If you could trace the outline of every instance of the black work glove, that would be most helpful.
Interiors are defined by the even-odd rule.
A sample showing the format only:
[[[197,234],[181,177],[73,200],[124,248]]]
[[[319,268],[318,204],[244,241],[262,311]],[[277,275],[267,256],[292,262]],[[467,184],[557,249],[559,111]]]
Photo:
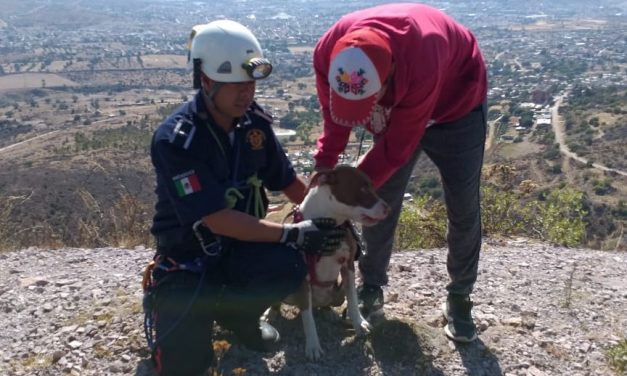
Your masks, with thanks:
[[[336,226],[335,220],[331,218],[316,218],[311,220],[306,220],[293,224],[287,224],[283,225],[283,232],[280,242],[284,243],[297,249],[301,250],[307,254],[312,254],[329,253],[335,251],[339,246],[341,241],[344,237],[344,231]]]

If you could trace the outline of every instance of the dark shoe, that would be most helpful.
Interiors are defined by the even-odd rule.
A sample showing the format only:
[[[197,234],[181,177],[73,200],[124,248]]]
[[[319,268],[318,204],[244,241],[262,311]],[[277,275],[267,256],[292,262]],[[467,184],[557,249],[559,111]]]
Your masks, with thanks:
[[[243,346],[251,350],[261,352],[266,352],[274,350],[277,344],[280,340],[280,334],[276,328],[264,321],[259,321],[259,325],[255,328],[239,328],[234,331]]]
[[[447,322],[444,328],[444,332],[448,338],[456,342],[467,343],[474,341],[477,337],[475,324],[474,324],[471,312],[473,304],[468,295],[449,294],[446,302],[442,306],[442,312]]]
[[[358,288],[358,303],[360,311],[365,320],[370,321],[377,316],[383,315],[384,298],[382,289],[380,286],[365,284]]]

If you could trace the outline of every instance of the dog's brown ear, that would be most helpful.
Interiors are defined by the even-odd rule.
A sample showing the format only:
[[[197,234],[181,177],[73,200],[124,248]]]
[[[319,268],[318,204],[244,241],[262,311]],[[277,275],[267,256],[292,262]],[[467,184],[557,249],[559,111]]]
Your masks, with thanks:
[[[337,179],[335,172],[332,170],[325,170],[323,171],[315,172],[310,181],[309,187],[319,186],[325,184],[334,184]]]

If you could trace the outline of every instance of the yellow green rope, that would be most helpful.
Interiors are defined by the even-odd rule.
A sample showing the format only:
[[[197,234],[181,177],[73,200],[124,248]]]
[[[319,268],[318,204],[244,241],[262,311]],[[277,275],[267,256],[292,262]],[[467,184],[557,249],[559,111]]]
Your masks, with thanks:
[[[248,178],[246,182],[251,189],[251,193],[248,197],[246,208],[246,212],[258,218],[265,218],[266,212],[263,200],[262,192],[263,182],[258,177],[256,173]],[[231,209],[232,209],[236,206],[237,202],[245,197],[238,188],[232,187],[226,190],[224,195],[226,206]]]
[[[226,189],[224,196],[227,208],[232,209],[236,206],[238,200],[244,198],[244,196],[237,188],[233,187]]]
[[[257,174],[254,174],[247,179],[248,184],[252,190],[251,194],[248,199],[247,208],[247,213],[253,213],[258,218],[264,218],[266,214],[262,196],[262,180],[258,178]],[[251,209],[251,200],[254,200],[253,204],[253,208],[254,212]]]

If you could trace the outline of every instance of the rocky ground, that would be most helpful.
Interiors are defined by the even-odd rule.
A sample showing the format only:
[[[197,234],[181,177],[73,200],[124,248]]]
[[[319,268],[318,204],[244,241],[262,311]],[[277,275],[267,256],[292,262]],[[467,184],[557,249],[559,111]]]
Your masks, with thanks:
[[[357,339],[334,311],[318,312],[317,322],[325,357],[319,362],[308,362],[304,355],[304,339],[300,320],[289,308],[271,322],[282,332],[282,345],[277,352],[259,355],[240,347],[228,332],[218,331],[215,337],[233,344],[221,359],[219,371],[231,376],[234,368],[245,368],[247,375],[468,375],[615,375],[608,365],[606,349],[627,338],[627,253],[612,253],[581,249],[568,249],[520,239],[516,240],[486,240],[482,257],[479,278],[474,295],[476,321],[481,331],[478,342],[468,345],[455,345],[444,338],[441,328],[443,324],[439,309],[447,279],[445,268],[446,251],[442,249],[394,254],[391,266],[391,284],[386,289],[386,320],[378,323],[370,335]],[[24,250],[0,255],[0,375],[125,375],[148,376],[152,373],[143,335],[140,280],[142,271],[153,251],[145,249],[103,249]]]

